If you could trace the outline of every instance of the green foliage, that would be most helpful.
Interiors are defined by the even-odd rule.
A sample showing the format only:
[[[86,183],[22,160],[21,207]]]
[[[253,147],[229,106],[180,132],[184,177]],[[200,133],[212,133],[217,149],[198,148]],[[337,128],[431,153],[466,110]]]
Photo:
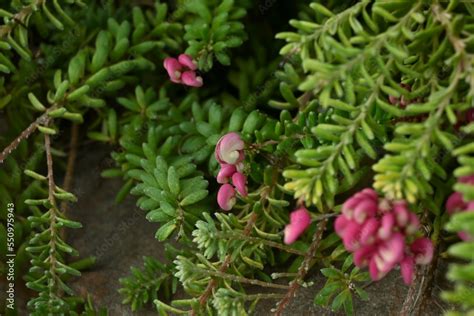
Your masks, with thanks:
[[[0,105],[8,129],[0,135],[0,144],[8,150],[1,154],[0,200],[15,203],[15,240],[19,270],[28,265],[28,253],[32,258],[26,284],[39,294],[29,301],[31,314],[105,315],[105,309],[96,308],[89,297],[77,297],[66,282],[93,259],[70,262],[69,255],[78,255],[61,237],[62,228],[80,228],[80,223],[70,220],[57,201],[75,202],[75,196],[51,182],[53,170],[61,173],[66,152],[59,147],[70,139],[65,127],[79,124],[87,139],[112,146],[112,162],[101,176],[123,178],[123,186],[117,194],[117,203],[132,193],[149,221],[157,223],[156,242],[168,242],[175,236],[180,249],[168,251],[169,265],[147,256],[141,269],[133,268],[131,276],[121,279],[123,300],[136,311],[153,301],[159,313],[239,315],[249,314],[262,299],[281,299],[302,283],[307,272],[315,267],[328,279],[315,298],[315,303],[353,315],[353,295],[367,297],[359,282],[367,281],[367,274],[354,267],[335,233],[318,225],[338,214],[345,199],[356,190],[372,186],[390,200],[406,199],[419,215],[438,248],[445,244],[438,241],[447,237],[441,230],[447,220],[443,205],[451,189],[462,193],[466,201],[474,200],[474,186],[446,180],[474,174],[473,124],[464,119],[472,108],[474,4],[460,1],[309,1],[266,3],[227,0],[131,1],[87,1],[33,0],[28,2],[12,0],[0,10]],[[246,142],[244,172],[248,177],[248,196],[239,198],[231,213],[219,212],[216,200],[218,164],[213,154],[218,139],[228,132],[238,132]],[[472,312],[472,242],[458,242],[449,247],[448,254],[460,260],[451,264],[447,277],[456,285],[442,297],[461,306],[462,311]],[[195,90],[171,83],[162,65],[164,58],[186,52],[195,58],[205,86]],[[292,245],[282,244],[282,232],[288,222],[289,211],[301,205],[307,206],[315,223]],[[446,228],[451,232],[473,232],[472,213],[454,214]],[[267,42],[273,35],[287,42],[276,57],[277,44]],[[184,299],[172,300],[179,287],[187,294]],[[0,228],[0,242],[6,239],[6,230]],[[7,223],[3,208],[0,221]],[[57,147],[44,142],[51,139]],[[290,19],[290,31],[284,25]]]
[[[345,310],[346,315],[354,315],[353,300],[352,295],[356,294],[363,300],[368,300],[368,294],[360,287],[355,285],[355,282],[367,281],[369,278],[368,273],[364,272],[360,272],[360,268],[354,267],[349,273],[349,269],[352,263],[352,257],[348,256],[340,269],[330,267],[321,269],[321,273],[328,278],[324,286],[315,297],[315,304],[326,306],[332,301],[330,305],[332,310],[337,311],[342,308]]]
[[[133,312],[141,308],[146,304],[151,302],[157,299],[159,294],[164,299],[169,300],[171,296],[176,290],[176,280],[172,276],[170,267],[163,264],[154,258],[145,256],[143,259],[143,269],[131,268],[131,275],[125,278],[119,279],[122,287],[119,291],[124,297],[123,304],[130,304]]]

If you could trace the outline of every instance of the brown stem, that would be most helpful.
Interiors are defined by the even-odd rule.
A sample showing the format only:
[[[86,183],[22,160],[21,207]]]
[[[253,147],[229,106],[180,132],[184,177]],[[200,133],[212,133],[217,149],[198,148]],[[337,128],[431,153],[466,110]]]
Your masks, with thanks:
[[[276,305],[274,312],[274,316],[280,316],[283,312],[286,307],[289,303],[294,297],[304,278],[309,270],[311,260],[313,259],[319,246],[322,236],[327,224],[328,220],[329,219],[325,218],[319,222],[319,223],[311,244],[303,261],[298,270],[296,278],[290,282],[289,286],[290,286],[286,294]]]
[[[33,12],[34,7],[37,7],[43,4],[46,0],[37,0],[31,4],[22,8],[19,12],[14,15],[11,22],[10,23],[6,25],[0,26],[0,38],[3,38],[9,34],[13,30],[15,26],[19,24],[23,24],[29,15],[31,15]]]
[[[433,258],[430,264],[418,267],[415,276],[414,280],[408,291],[400,312],[400,315],[405,316],[409,316],[424,315],[423,311],[426,301],[431,295],[433,285],[438,261],[438,254],[439,248],[436,244],[435,246]]]
[[[9,156],[12,151],[14,151],[21,142],[22,141],[26,139],[36,130],[39,125],[43,124],[47,121],[48,117],[48,112],[46,112],[40,116],[33,122],[14,140],[0,153],[0,163],[3,163],[5,159]]]
[[[204,306],[211,295],[214,289],[217,285],[217,279],[211,279],[208,284],[205,290],[199,298],[200,306]],[[248,220],[245,228],[243,234],[247,237],[250,233],[252,228],[256,221],[257,217],[256,213],[252,212]],[[222,273],[226,272],[230,264],[231,259],[231,255],[227,255],[224,261],[220,267],[218,271]],[[197,315],[195,310],[193,308],[191,315]]]

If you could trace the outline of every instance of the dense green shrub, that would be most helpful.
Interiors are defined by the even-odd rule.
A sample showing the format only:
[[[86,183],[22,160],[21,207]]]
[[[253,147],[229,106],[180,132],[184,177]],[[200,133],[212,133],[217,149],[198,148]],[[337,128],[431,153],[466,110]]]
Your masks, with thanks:
[[[64,230],[82,228],[80,223],[67,218],[77,200],[69,183],[57,184],[55,174],[69,174],[75,146],[88,140],[111,144],[114,166],[102,171],[102,176],[124,180],[116,202],[132,194],[146,219],[156,224],[156,243],[177,239],[177,249],[167,245],[167,262],[145,256],[143,269],[132,267],[132,274],[121,279],[123,300],[134,310],[153,303],[159,313],[241,315],[251,312],[260,299],[279,300],[274,311],[279,316],[309,273],[321,272],[328,281],[315,296],[315,303],[354,314],[353,297],[365,298],[369,275],[353,255],[343,232],[333,230],[334,218],[349,214],[348,197],[370,186],[380,195],[380,208],[403,201],[420,224],[403,241],[426,236],[434,247],[433,262],[446,257],[450,265],[447,278],[454,283],[453,289],[442,293],[442,298],[457,305],[460,314],[474,312],[474,212],[474,193],[472,181],[465,180],[474,175],[473,110],[474,5],[467,1],[277,1],[189,0],[162,1],[4,0],[0,8],[0,120],[1,124],[0,185],[0,246],[3,253],[16,253],[16,272],[36,294],[27,305],[32,315],[107,314],[87,297],[81,297],[68,286],[68,281],[93,264],[94,258],[75,258],[79,253],[65,242]],[[243,140],[233,172],[247,177],[240,180],[248,194],[233,180],[238,192],[215,181],[225,162],[218,161],[224,135],[232,132]],[[185,53],[193,57],[196,69],[175,64],[182,79],[185,71],[202,78],[202,87],[194,88],[172,82],[163,66],[165,59]],[[284,243],[282,237],[296,226],[293,210],[297,208],[308,222],[297,229],[297,241]],[[7,204],[14,203],[14,249],[6,249],[11,218]],[[231,203],[230,212],[221,211],[216,199]],[[186,299],[172,300],[177,288],[185,289]],[[6,276],[8,267],[2,259],[0,270]],[[456,206],[445,202],[454,195]]]

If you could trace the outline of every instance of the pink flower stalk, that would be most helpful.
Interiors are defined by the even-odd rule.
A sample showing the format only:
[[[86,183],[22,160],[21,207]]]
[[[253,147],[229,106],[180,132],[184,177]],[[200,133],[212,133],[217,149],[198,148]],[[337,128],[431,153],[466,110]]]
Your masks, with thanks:
[[[284,234],[284,244],[290,244],[294,243],[305,230],[310,226],[311,222],[311,217],[309,213],[306,208],[302,207],[290,213],[290,223],[285,227]]]
[[[228,211],[232,209],[236,202],[235,195],[235,191],[231,184],[223,184],[220,188],[218,192],[217,199],[218,204],[220,208],[226,211]]]
[[[244,197],[247,196],[247,190],[246,183],[247,179],[246,176],[239,172],[235,172],[232,177],[232,182],[236,189],[239,194]]]
[[[227,134],[220,138],[216,146],[215,152],[215,156],[217,160],[221,163],[233,164],[234,165],[242,161],[244,158],[243,150],[245,145],[239,134],[235,133],[236,132],[232,132]]]
[[[203,81],[202,77],[196,75],[197,66],[195,61],[192,58],[192,57],[186,54],[180,54],[177,59],[170,57],[165,58],[163,65],[167,71],[171,81],[175,83],[178,83],[193,87],[200,87],[203,85]]]
[[[458,212],[464,212],[468,211],[470,212],[474,211],[474,201],[465,201],[461,193],[459,192],[455,192],[451,194],[446,203],[446,208],[449,214],[451,215]],[[474,174],[469,176],[465,176],[458,179],[459,182],[474,185]],[[470,236],[467,232],[463,231],[458,232],[458,236],[463,240],[467,241],[474,240],[474,236]]]
[[[222,184],[230,182],[229,181],[229,180],[236,171],[236,167],[234,165],[226,164],[221,164],[220,166],[221,168],[216,178],[218,183]]]
[[[401,273],[406,284],[410,283],[413,277],[415,264],[427,264],[432,260],[433,252],[433,246],[429,238],[415,238],[419,228],[419,218],[409,210],[406,201],[391,201],[384,199],[380,199],[375,191],[371,189],[365,189],[351,196],[343,205],[341,214],[334,223],[336,233],[340,236],[346,249],[354,254],[354,264],[359,267],[368,266],[372,280],[379,280],[397,265],[401,265]]]

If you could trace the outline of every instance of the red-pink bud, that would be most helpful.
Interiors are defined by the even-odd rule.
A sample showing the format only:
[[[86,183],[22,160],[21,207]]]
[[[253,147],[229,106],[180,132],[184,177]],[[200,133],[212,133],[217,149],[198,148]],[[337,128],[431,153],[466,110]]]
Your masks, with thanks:
[[[351,221],[347,226],[342,237],[343,243],[345,247],[348,251],[354,251],[360,248],[360,241],[361,225],[355,222],[356,221]]]
[[[310,226],[311,222],[311,217],[309,213],[306,208],[302,207],[290,213],[290,223],[285,227],[284,234],[284,244],[291,244],[296,241],[303,232]]]
[[[236,188],[240,195],[244,197],[247,196],[247,192],[246,181],[247,180],[246,176],[239,172],[235,172],[232,177],[232,182],[233,184]]]
[[[377,203],[370,199],[363,199],[354,209],[354,220],[359,223],[361,224],[368,218],[375,216],[375,215],[377,211]]]
[[[372,280],[377,281],[381,279],[386,273],[381,272],[378,268],[377,265],[376,261],[376,257],[375,256],[371,258],[369,262],[369,273]]]
[[[410,256],[405,256],[403,260],[400,262],[400,266],[401,274],[405,284],[408,285],[412,284],[413,279],[415,266],[414,259]]]
[[[178,56],[178,60],[180,64],[190,69],[191,70],[195,70],[197,69],[197,65],[196,63],[190,55],[186,54],[181,54]]]
[[[342,238],[342,237],[344,234],[346,228],[351,221],[346,216],[342,214],[343,215],[339,215],[336,219],[334,225],[335,232]]]
[[[405,244],[405,240],[403,236],[399,233],[394,233],[388,240],[381,244],[379,248],[378,253],[384,264],[383,266],[378,266],[379,270],[382,271],[387,272],[392,269],[395,264],[401,261],[403,257]]]
[[[378,237],[385,240],[391,237],[393,228],[395,223],[395,218],[393,214],[394,213],[387,213],[385,214],[384,214],[381,220],[381,226],[378,231]]]
[[[358,267],[363,267],[367,265],[372,257],[376,250],[376,246],[364,246],[354,252],[354,264]]]
[[[218,183],[222,183],[220,184],[226,183],[228,182],[230,177],[236,172],[236,169],[234,165],[226,164],[221,164],[221,167],[216,178]]]
[[[166,57],[163,64],[164,67],[167,71],[171,81],[177,83],[181,83],[180,76],[181,78],[181,72],[182,66],[178,61],[176,58]]]
[[[239,134],[235,133],[236,132],[231,132],[221,137],[216,145],[215,154],[216,159],[221,163],[232,164],[236,164],[242,161],[244,157],[242,153],[245,145]]]
[[[414,255],[415,262],[418,264],[426,264],[430,263],[433,257],[434,248],[432,243],[430,239],[425,237],[416,239],[412,244],[411,243],[410,249]]]
[[[405,230],[408,235],[411,235],[415,233],[419,230],[419,225],[420,223],[418,218],[416,214],[412,212],[409,212],[409,220]]]
[[[379,228],[379,221],[375,218],[370,218],[363,224],[360,235],[360,241],[362,245],[366,245],[375,243],[376,238],[376,233]]]
[[[446,208],[449,214],[452,214],[456,212],[464,210],[466,206],[466,204],[463,199],[462,194],[458,192],[455,192],[451,194],[446,203]]]
[[[403,202],[399,201],[394,203],[393,210],[397,224],[400,227],[404,227],[407,225],[409,218],[409,212],[410,212],[407,207],[405,202]]]
[[[190,71],[185,71],[181,76],[182,83],[188,86],[196,87],[200,87],[203,85],[203,81],[202,77],[196,75],[195,71],[194,71],[188,70]]]
[[[217,201],[220,208],[226,211],[228,211],[232,209],[236,202],[235,193],[235,191],[231,184],[226,183],[228,184],[223,184],[220,188],[217,195]]]

